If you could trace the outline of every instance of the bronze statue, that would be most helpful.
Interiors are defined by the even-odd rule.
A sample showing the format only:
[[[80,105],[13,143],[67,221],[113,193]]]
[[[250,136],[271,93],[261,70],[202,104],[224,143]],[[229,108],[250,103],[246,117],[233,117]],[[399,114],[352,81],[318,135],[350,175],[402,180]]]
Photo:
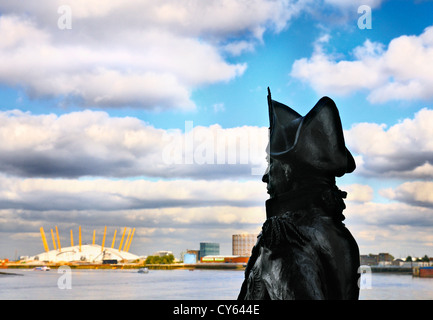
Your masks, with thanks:
[[[343,199],[347,194],[336,187],[335,178],[354,171],[356,167],[354,159],[346,147],[339,113],[335,103],[329,97],[323,97],[304,118],[289,107],[272,99],[268,87],[268,100],[270,121],[268,155],[268,169],[262,180],[266,183],[270,197],[266,202],[266,211],[267,217],[247,265],[245,272],[245,277],[238,299],[247,300],[277,299],[281,300],[332,299],[358,299],[359,293],[358,281],[359,251],[357,243],[343,223],[345,205]]]

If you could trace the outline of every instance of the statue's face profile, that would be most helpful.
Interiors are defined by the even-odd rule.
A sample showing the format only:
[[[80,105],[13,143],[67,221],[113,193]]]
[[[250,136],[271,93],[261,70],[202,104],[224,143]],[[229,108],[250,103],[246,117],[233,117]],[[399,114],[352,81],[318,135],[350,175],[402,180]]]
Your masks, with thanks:
[[[267,188],[269,196],[272,198],[276,196],[289,191],[291,186],[291,175],[292,171],[290,165],[282,162],[276,159],[272,159],[268,161],[268,168],[262,179],[263,182],[267,183]]]

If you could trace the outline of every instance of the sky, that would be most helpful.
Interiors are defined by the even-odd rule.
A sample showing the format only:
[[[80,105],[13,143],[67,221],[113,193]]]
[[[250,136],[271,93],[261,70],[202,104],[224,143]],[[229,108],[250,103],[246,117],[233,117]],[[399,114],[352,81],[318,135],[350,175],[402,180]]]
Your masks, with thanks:
[[[357,240],[361,254],[388,252],[397,257],[433,255],[433,2],[428,0],[208,0],[143,0],[8,1],[0,1],[0,257],[12,259],[24,255],[34,255],[44,251],[39,229],[44,228],[51,249],[50,229],[58,227],[62,246],[68,245],[71,229],[76,240],[81,225],[83,242],[91,242],[94,229],[97,243],[101,243],[105,226],[109,240],[117,229],[117,244],[124,227],[136,229],[129,252],[139,255],[150,255],[159,250],[170,250],[178,258],[188,249],[199,249],[200,242],[219,242],[221,254],[230,254],[232,234],[259,233],[265,218],[266,185],[260,180],[266,169],[266,151],[268,128],[267,86],[274,99],[305,115],[323,95],[334,99],[340,113],[347,147],[355,157],[357,170],[336,180],[339,188],[348,192],[344,222]]]

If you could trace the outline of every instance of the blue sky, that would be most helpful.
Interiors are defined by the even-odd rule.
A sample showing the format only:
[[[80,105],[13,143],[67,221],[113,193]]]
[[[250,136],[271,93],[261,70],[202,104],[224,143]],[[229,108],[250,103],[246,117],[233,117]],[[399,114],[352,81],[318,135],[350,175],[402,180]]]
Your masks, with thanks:
[[[18,2],[0,1],[0,134],[4,142],[0,149],[0,256],[33,255],[44,250],[38,233],[41,226],[48,230],[57,225],[65,242],[70,229],[77,230],[79,225],[90,235],[94,228],[101,233],[106,225],[111,233],[126,226],[137,227],[131,251],[145,256],[159,250],[172,250],[179,256],[182,251],[198,248],[200,240],[220,242],[222,254],[231,254],[231,234],[244,232],[258,232],[264,220],[264,205],[267,195],[259,173],[265,164],[266,129],[268,125],[267,86],[271,88],[273,98],[305,115],[324,94],[331,97],[339,108],[348,147],[355,156],[358,167],[355,172],[338,180],[338,186],[349,191],[345,223],[357,239],[362,253],[389,252],[397,257],[412,255],[433,255],[433,182],[433,146],[431,142],[433,122],[433,37],[433,1],[374,0],[356,1],[325,0],[183,1],[147,1],[127,0],[101,4],[95,1],[75,1],[59,13],[62,1]],[[361,4],[371,7],[372,29],[360,29],[358,8]],[[188,141],[193,141],[191,163],[187,163]],[[234,145],[229,137],[238,137],[245,145]]]

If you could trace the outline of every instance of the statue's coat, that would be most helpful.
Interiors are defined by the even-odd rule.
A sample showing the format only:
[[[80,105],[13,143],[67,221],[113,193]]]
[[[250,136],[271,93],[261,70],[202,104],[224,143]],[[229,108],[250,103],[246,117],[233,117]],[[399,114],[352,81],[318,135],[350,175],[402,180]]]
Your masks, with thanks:
[[[269,91],[268,100],[270,124],[268,154],[269,168],[262,180],[267,183],[270,196],[266,203],[267,218],[258,237],[245,271],[245,277],[238,299],[358,299],[359,293],[358,281],[359,251],[356,241],[343,223],[345,205],[343,199],[347,194],[338,189],[335,183],[335,178],[354,171],[356,167],[354,159],[345,144],[339,112],[334,102],[328,97],[322,98],[307,115],[303,117],[289,107],[272,99]]]

